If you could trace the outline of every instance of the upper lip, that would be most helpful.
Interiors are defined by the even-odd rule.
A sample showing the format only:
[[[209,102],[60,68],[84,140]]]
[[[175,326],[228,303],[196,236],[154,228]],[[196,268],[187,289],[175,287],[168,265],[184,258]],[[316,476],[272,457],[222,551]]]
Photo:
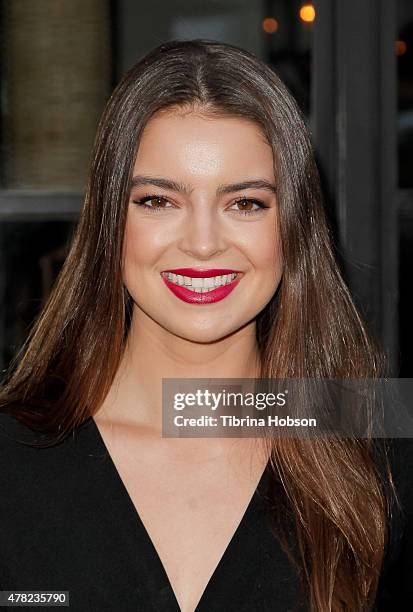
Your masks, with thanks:
[[[201,269],[193,268],[178,268],[174,269],[170,269],[162,271],[164,273],[172,273],[184,276],[188,276],[194,278],[206,278],[215,276],[219,276],[234,273],[239,273],[240,271],[232,269],[222,268]]]

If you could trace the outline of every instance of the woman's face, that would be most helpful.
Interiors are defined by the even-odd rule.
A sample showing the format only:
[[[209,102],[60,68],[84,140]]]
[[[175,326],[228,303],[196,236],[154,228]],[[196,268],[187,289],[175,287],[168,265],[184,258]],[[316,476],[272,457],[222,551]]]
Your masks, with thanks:
[[[126,223],[123,272],[124,282],[134,301],[134,319],[138,318],[138,325],[148,318],[170,333],[194,342],[211,342],[236,332],[253,321],[275,293],[282,275],[282,258],[279,237],[272,150],[257,126],[246,119],[235,117],[215,118],[186,111],[169,109],[154,116],[144,130],[135,162]]]

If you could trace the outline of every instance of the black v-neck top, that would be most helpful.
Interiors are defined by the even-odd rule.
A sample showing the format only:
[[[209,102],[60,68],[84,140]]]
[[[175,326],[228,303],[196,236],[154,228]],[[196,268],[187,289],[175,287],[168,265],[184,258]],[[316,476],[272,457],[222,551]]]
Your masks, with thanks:
[[[61,443],[52,447],[40,449],[20,443],[32,439],[34,434],[11,416],[0,414],[0,590],[69,590],[70,611],[75,612],[179,612],[180,608],[162,563],[109,454],[94,420],[90,418]],[[309,609],[305,600],[297,603],[299,580],[297,571],[284,552],[271,528],[266,496],[269,479],[268,464],[245,513],[198,603],[196,612],[270,612],[304,611]],[[404,518],[395,516],[392,525],[392,537],[381,579],[375,611],[413,610],[413,439],[394,440],[395,477],[405,512]],[[26,609],[41,609],[34,606]]]

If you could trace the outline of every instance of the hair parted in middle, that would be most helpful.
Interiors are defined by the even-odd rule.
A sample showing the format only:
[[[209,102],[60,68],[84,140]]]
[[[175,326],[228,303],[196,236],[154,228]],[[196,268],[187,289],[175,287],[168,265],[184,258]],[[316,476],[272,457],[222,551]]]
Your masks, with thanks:
[[[236,116],[255,122],[272,148],[284,269],[280,286],[267,306],[257,315],[256,326],[262,378],[376,378],[386,373],[385,361],[358,313],[337,265],[323,206],[319,176],[306,124],[295,100],[271,68],[248,52],[233,45],[199,39],[164,43],[143,57],[121,80],[108,101],[98,127],[84,205],[70,251],[52,293],[21,351],[16,357],[0,396],[1,409],[12,413],[27,425],[46,433],[55,444],[99,409],[112,383],[127,341],[133,303],[123,283],[122,266],[125,225],[133,169],[143,129],[157,112],[196,112],[211,117]],[[377,464],[377,450],[371,439],[322,439],[278,438],[269,440],[272,474],[272,499],[274,522],[289,554],[288,535],[293,528],[298,544],[299,556],[291,556],[302,574],[305,597],[313,611],[370,610],[373,603],[384,552],[391,501],[383,482],[392,483],[385,453],[382,473]]]

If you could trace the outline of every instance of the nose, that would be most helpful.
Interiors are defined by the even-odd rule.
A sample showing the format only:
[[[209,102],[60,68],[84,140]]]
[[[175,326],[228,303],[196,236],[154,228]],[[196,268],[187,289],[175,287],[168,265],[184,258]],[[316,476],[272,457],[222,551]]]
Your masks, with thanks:
[[[206,207],[199,206],[199,207],[194,206],[191,212],[183,221],[180,237],[178,243],[179,248],[190,257],[201,260],[208,260],[220,254],[228,248],[228,242],[222,222],[219,218],[218,212]]]

